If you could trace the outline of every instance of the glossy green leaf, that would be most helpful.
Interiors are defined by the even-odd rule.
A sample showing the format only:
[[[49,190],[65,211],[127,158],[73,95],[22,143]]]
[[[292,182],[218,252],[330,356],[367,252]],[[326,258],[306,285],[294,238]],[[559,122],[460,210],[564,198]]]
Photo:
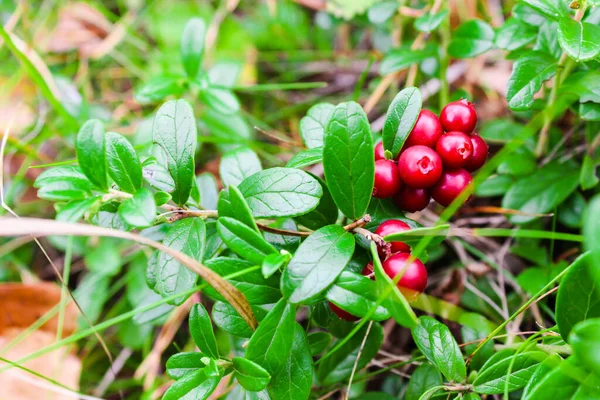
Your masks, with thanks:
[[[236,113],[240,110],[240,105],[239,101],[234,93],[227,89],[212,87],[202,89],[199,93],[199,97],[201,101],[219,113],[224,115],[228,115]]]
[[[422,395],[432,388],[441,386],[443,384],[442,377],[438,369],[430,363],[426,362],[417,367],[411,376],[406,389],[405,400],[420,400]]]
[[[318,181],[309,174],[301,170],[290,168],[281,168],[277,167],[258,172],[247,178],[237,187],[244,196],[254,216],[262,218],[292,217],[308,213],[316,208],[323,193],[322,189]]]
[[[385,150],[389,150],[392,154],[392,158],[396,159],[418,118],[421,110],[422,100],[421,93],[419,89],[415,87],[410,87],[404,89],[398,93],[388,108],[383,129],[383,142]]]
[[[485,339],[492,331],[492,327],[489,326],[485,317],[477,313],[463,313],[459,318],[459,323],[462,324],[461,333],[463,343],[471,343],[463,347],[465,354],[472,354],[482,339]],[[494,345],[493,341],[490,341],[478,350],[478,352],[471,358],[470,367],[475,370],[479,370],[484,363],[494,354]]]
[[[375,276],[375,280],[379,287],[379,292],[383,293],[387,290],[391,290],[390,296],[386,298],[382,304],[391,314],[394,320],[401,325],[410,328],[417,326],[418,321],[417,317],[404,296],[383,269],[377,250],[375,243],[371,242],[371,255],[373,256],[373,260]]]
[[[93,119],[88,121],[82,126],[77,135],[76,146],[77,159],[81,170],[89,180],[93,184],[99,189],[105,192],[108,191],[107,163],[106,156],[105,131],[101,121]]]
[[[522,147],[517,149],[512,153],[506,156],[504,161],[498,166],[497,170],[498,174],[517,176],[531,175],[537,168],[537,161],[535,156],[529,149]]]
[[[511,187],[515,180],[513,177],[504,175],[493,175],[485,181],[475,188],[475,195],[479,197],[492,197],[504,195],[509,189]]]
[[[427,358],[432,363],[438,367],[438,368],[447,379],[454,382],[463,382],[466,378],[466,368],[464,359],[456,341],[447,326],[430,317],[423,316],[419,318],[419,323],[412,331],[412,335],[415,342],[421,351]]]
[[[156,103],[162,101],[169,96],[180,96],[184,91],[183,79],[180,75],[165,74],[163,75],[156,76],[145,82],[135,90],[135,100],[141,104],[147,104]]]
[[[196,177],[196,183],[201,194],[201,204],[202,208],[209,210],[213,210],[217,208],[219,194],[215,178],[212,174],[207,172],[201,174]]]
[[[381,62],[379,69],[380,75],[385,75],[405,69],[415,64],[421,63],[425,60],[437,56],[437,46],[431,45],[426,46],[422,49],[413,49],[408,45],[399,47],[399,48],[390,50],[385,56]]]
[[[519,49],[536,40],[538,33],[537,28],[514,18],[510,18],[497,30],[495,38],[495,45],[500,48],[506,50],[511,51]]]
[[[378,289],[375,282],[369,278],[359,274],[347,271],[344,271],[327,292],[326,297],[330,301],[342,309],[357,317],[364,317],[375,304],[378,298]],[[376,321],[382,321],[390,318],[390,312],[381,306],[377,306],[376,311],[370,318]]]
[[[570,57],[577,61],[584,61],[592,59],[596,57],[600,54],[600,27],[589,23],[576,21],[568,17],[562,17],[558,23],[558,39],[561,47]]]
[[[190,332],[195,344],[197,345],[201,352],[203,352],[214,359],[219,359],[219,354],[217,344],[210,317],[207,311],[201,303],[196,303],[191,309],[189,315],[189,326]]]
[[[259,365],[247,359],[239,357],[234,357],[232,361],[234,369],[234,375],[240,384],[242,386],[247,390],[255,392],[265,389],[271,378],[271,374]]]
[[[92,195],[92,188],[90,182],[86,180],[85,181],[77,179],[65,178],[63,181],[47,181],[42,185],[38,187],[37,196],[42,199],[54,201],[62,201],[81,200]]]
[[[183,352],[181,353],[176,353],[167,360],[166,365],[166,371],[170,378],[177,380],[190,373],[207,366],[201,359],[208,357],[207,355],[199,352]]]
[[[590,371],[600,376],[600,318],[596,318],[583,321],[574,326],[569,336],[568,342],[572,346],[574,353],[581,362],[582,366],[586,367]]]
[[[285,366],[286,360],[282,356],[290,353],[294,339],[295,321],[295,307],[282,299],[269,312],[259,325],[249,341],[246,352],[246,358],[260,365],[273,375],[281,368]]]
[[[495,34],[492,27],[486,23],[478,19],[474,19],[463,23],[453,31],[451,40],[448,47],[448,54],[457,58],[471,58],[486,52],[492,48]]]
[[[514,111],[522,111],[532,108],[534,95],[539,91],[543,83],[557,73],[557,63],[555,59],[547,54],[537,51],[531,51],[524,54],[516,60],[513,66],[513,70],[508,83],[507,94],[508,106]]]
[[[542,14],[555,20],[557,20],[561,17],[568,16],[569,12],[565,2],[561,0],[522,0],[522,2],[532,8],[536,11]]]
[[[154,200],[156,204],[156,206],[160,207],[161,206],[168,203],[171,199],[172,197],[169,193],[161,191],[159,191],[154,193]]]
[[[323,155],[324,175],[333,199],[338,207],[346,217],[354,220],[363,216],[370,202],[374,181],[373,141],[369,121],[361,106],[353,102],[347,102],[339,105],[335,108],[325,131]]]
[[[197,142],[197,126],[192,108],[186,100],[173,100],[165,103],[159,108],[154,119],[153,132],[153,141],[159,145],[166,152],[168,170],[175,183],[175,189],[172,193],[173,201],[179,205],[183,205],[188,201],[194,178],[194,159]]]
[[[551,211],[559,204],[567,198],[578,186],[579,170],[575,164],[552,162],[533,172],[534,173],[515,182],[507,192],[502,202],[502,207],[521,211],[525,213],[540,214],[547,213]],[[531,221],[538,218],[534,216],[522,215],[513,215],[508,218],[514,223],[523,223]]]
[[[278,250],[281,252],[283,250],[294,254],[300,243],[300,237],[296,236],[284,235],[265,231],[263,234],[264,238]],[[272,228],[287,230],[296,232],[298,229],[294,220],[287,218],[281,218],[270,224],[268,226]]]
[[[261,271],[264,277],[267,278],[274,274],[288,261],[290,256],[288,255],[272,253],[266,256],[262,264]]]
[[[230,217],[220,217],[217,223],[217,229],[220,236],[229,249],[241,257],[257,265],[261,265],[265,256],[271,253],[276,253],[277,251],[273,246],[266,242],[264,238],[257,232],[243,223]]]
[[[225,332],[234,336],[248,338],[252,337],[253,330],[234,308],[229,304],[221,302],[216,302],[212,310],[212,318],[215,325]],[[251,306],[253,312],[258,321],[260,321],[267,315],[267,311],[264,308],[256,306]]]
[[[583,217],[583,226],[582,233],[584,237],[584,248],[591,251],[592,253],[591,257],[595,259],[594,264],[599,265],[600,260],[600,220],[598,217],[600,214],[600,195],[596,195],[590,200]],[[600,280],[600,272],[594,269],[594,277],[598,283]]]
[[[86,184],[91,188],[91,184],[78,165],[68,165],[66,166],[60,166],[52,167],[42,172],[37,178],[34,184],[34,188],[40,188],[45,185],[50,183],[63,181],[64,180],[69,180],[78,181],[79,184]]]
[[[203,259],[206,229],[204,221],[200,218],[186,218],[173,223],[162,243],[199,261]],[[193,287],[196,283],[198,276],[176,260],[171,256],[161,252],[158,256],[156,268],[156,283],[152,290],[164,297],[171,296],[189,289]],[[186,298],[180,298],[173,302],[180,305]]]
[[[326,332],[313,332],[307,335],[307,339],[309,344],[311,355],[314,356],[318,355],[324,352],[330,344],[332,340],[332,335]]]
[[[173,192],[175,189],[175,182],[166,168],[158,164],[155,163],[144,166],[142,170],[142,175],[145,180],[155,189],[169,193]]]
[[[202,400],[207,399],[216,388],[220,380],[220,376],[209,376],[206,369],[201,369],[194,372],[188,373],[174,383],[165,393],[162,398],[164,400],[178,400],[183,398],[187,399]]]
[[[109,131],[106,135],[106,151],[109,176],[114,180],[121,190],[129,193],[133,193],[142,186],[142,169],[140,161],[133,147],[129,141],[119,134]]]
[[[243,196],[237,188],[233,185],[228,188],[230,189],[225,189],[220,193],[218,205],[218,213],[220,217],[231,217],[247,225],[258,233],[259,230],[253,217],[252,216],[251,211]]]
[[[310,149],[322,147],[324,143],[323,139],[325,130],[331,115],[335,107],[333,104],[327,103],[318,103],[310,108],[307,112],[306,116],[300,120],[300,133],[306,147]]]
[[[557,212],[560,223],[570,228],[581,228],[584,213],[586,206],[586,201],[583,195],[578,191],[576,191],[559,206]]]
[[[261,162],[255,152],[248,148],[242,147],[224,154],[221,158],[219,166],[219,173],[224,186],[234,185],[238,185],[247,178],[262,170]]]
[[[580,322],[588,319],[600,317],[600,287],[598,284],[597,276],[593,273],[596,267],[594,263],[595,258],[593,253],[585,253],[574,261],[569,268],[569,270],[562,279],[559,286],[556,302],[556,320],[561,336],[566,340],[574,326]]]
[[[310,229],[316,230],[324,226],[333,224],[337,221],[339,214],[338,209],[325,182],[318,177],[314,176],[317,180],[322,188],[323,194],[317,207],[312,211],[306,214],[294,218],[298,223]]]
[[[592,102],[584,102],[580,103],[579,112],[581,118],[586,121],[600,121],[600,104]]]
[[[322,162],[323,156],[323,147],[314,147],[296,154],[290,159],[286,165],[287,168],[302,168]]]
[[[592,188],[596,186],[600,181],[596,173],[596,170],[598,166],[598,162],[594,160],[587,154],[584,157],[579,177],[580,185],[583,190],[587,190]]]
[[[205,22],[200,18],[196,17],[190,19],[185,26],[181,37],[180,48],[181,61],[187,76],[193,79],[197,76],[202,62],[206,31],[207,30]]]
[[[364,326],[337,350],[332,353],[320,363],[317,372],[317,377],[322,385],[331,385],[342,381],[349,378],[356,363],[356,372],[365,367],[375,356],[379,350],[383,341],[383,328],[377,323],[373,323],[366,339],[368,326]],[[357,363],[356,361],[359,351],[361,355]],[[361,351],[360,351],[363,340],[365,344]]]
[[[431,32],[440,26],[440,25],[448,15],[448,10],[444,9],[435,13],[426,13],[417,18],[414,22],[414,25],[416,29],[422,32]]]
[[[331,286],[347,264],[352,256],[355,244],[353,236],[338,225],[329,225],[314,232],[302,243],[286,268],[282,277],[282,291],[285,298],[293,304],[310,302]]]
[[[562,54],[562,50],[558,41],[558,27],[557,23],[553,21],[549,21],[545,20],[545,22],[539,29],[537,40],[533,48],[534,50],[538,50],[548,54],[558,60]]]
[[[550,355],[543,360],[535,370],[524,388],[522,395],[523,400],[527,399],[531,399],[530,394],[533,388],[540,382],[544,379],[547,374],[561,362],[563,361],[560,355],[555,353]]]
[[[546,358],[547,354],[542,352],[532,351],[517,354],[500,360],[496,362],[492,360],[484,365],[479,372],[473,384],[476,392],[484,394],[500,394],[506,391],[511,392],[522,388],[528,383],[539,364]]]
[[[69,222],[77,222],[84,217],[85,213],[89,211],[94,209],[101,204],[101,196],[96,196],[85,199],[73,201],[70,202],[64,206],[57,212],[56,216],[56,220],[60,221]]]
[[[153,194],[149,189],[141,188],[130,198],[123,201],[119,207],[119,216],[129,225],[138,228],[148,227],[153,224],[156,216],[156,205]]]

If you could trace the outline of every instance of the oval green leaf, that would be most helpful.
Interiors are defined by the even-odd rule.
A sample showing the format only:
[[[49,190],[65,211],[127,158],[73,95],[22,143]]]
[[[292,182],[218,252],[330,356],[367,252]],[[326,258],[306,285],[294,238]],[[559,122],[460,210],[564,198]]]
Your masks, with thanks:
[[[142,169],[140,161],[133,147],[129,141],[119,134],[109,131],[106,135],[107,142],[106,147],[108,170],[108,174],[123,191],[134,194],[137,189],[142,188]]]
[[[389,150],[392,154],[394,160],[398,155],[417,120],[421,111],[422,99],[420,90],[415,87],[410,87],[404,89],[398,93],[388,108],[383,129],[383,139],[384,149]]]
[[[107,165],[106,156],[105,131],[101,121],[93,119],[86,122],[81,128],[78,133],[76,141],[76,152],[79,165],[82,171],[89,180],[99,189],[105,192],[109,191],[108,190]]]

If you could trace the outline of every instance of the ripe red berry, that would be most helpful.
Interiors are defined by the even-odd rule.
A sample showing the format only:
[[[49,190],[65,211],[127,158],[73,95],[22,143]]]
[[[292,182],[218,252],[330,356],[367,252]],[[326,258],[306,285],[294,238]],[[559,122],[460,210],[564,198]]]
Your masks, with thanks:
[[[373,192],[373,197],[380,198],[387,198],[391,197],[399,191],[402,184],[397,166],[393,161],[387,160],[377,160],[375,163],[375,176]]]
[[[469,136],[461,132],[453,131],[442,135],[439,139],[436,146],[436,151],[442,160],[444,167],[449,168],[461,168],[468,162],[472,155],[473,151],[473,145]]]
[[[416,188],[427,188],[432,186],[437,182],[441,175],[442,171],[442,162],[438,154],[430,148],[422,145],[418,145],[409,148],[402,152],[398,162],[398,168],[402,181],[409,186]]]
[[[346,321],[353,322],[358,320],[361,319],[357,317],[340,308],[333,303],[329,301],[329,306],[334,313],[340,318]]]
[[[427,189],[418,189],[407,186],[404,186],[397,195],[395,195],[393,199],[396,204],[401,210],[411,212],[415,212],[420,211],[427,207],[430,201],[431,197]]]
[[[463,167],[469,171],[474,171],[480,168],[484,165],[488,155],[489,148],[487,144],[483,138],[477,134],[473,133],[470,138],[472,145],[473,149],[473,153],[470,159],[466,163]]]
[[[456,199],[463,190],[465,190],[472,181],[472,177],[469,172],[464,169],[457,169],[453,170],[448,170],[443,173],[439,181],[431,190],[431,194],[434,200],[443,206],[448,206]],[[465,204],[470,198],[465,200]]]
[[[405,142],[404,147],[405,149],[416,145],[422,145],[434,148],[439,138],[443,133],[442,126],[437,116],[432,112],[428,110],[421,110],[418,118],[413,128]]]
[[[402,291],[409,301],[417,300],[418,294],[423,292],[427,284],[427,271],[424,265],[420,260],[415,258],[409,263],[408,262],[409,258],[412,258],[410,253],[403,252],[392,255],[383,262],[383,268],[387,275],[392,279],[398,274],[402,272],[402,275],[397,284],[398,288]],[[410,290],[409,291],[401,290],[405,288]]]
[[[445,131],[457,131],[465,133],[470,133],[474,130],[477,120],[476,112],[472,103],[462,98],[461,100],[449,103],[442,110],[440,117],[440,121]]]
[[[380,160],[384,160],[385,158],[383,143],[381,142],[375,145],[374,152],[375,161]]]
[[[378,226],[375,232],[378,235],[383,237],[395,233],[405,231],[411,229],[409,225],[402,221],[394,219],[391,219],[384,222]],[[403,242],[398,241],[396,242],[390,242],[391,248],[391,252],[393,253],[406,251],[410,251],[410,247]]]

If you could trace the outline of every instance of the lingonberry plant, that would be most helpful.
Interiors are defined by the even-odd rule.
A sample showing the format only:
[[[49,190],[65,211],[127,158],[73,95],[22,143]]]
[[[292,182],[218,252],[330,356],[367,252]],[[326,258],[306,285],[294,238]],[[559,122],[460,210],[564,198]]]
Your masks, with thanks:
[[[82,101],[75,84],[62,81],[8,28],[0,28],[3,43],[24,66],[11,85],[27,74],[56,113],[37,139],[10,140],[7,126],[0,147],[29,158],[0,192],[3,207],[16,204],[28,181],[53,210],[16,207],[17,211],[56,219],[0,218],[0,236],[24,236],[14,242],[0,242],[0,260],[22,272],[33,258],[12,251],[31,237],[49,236],[45,242],[66,296],[73,284],[70,275],[84,271],[73,296],[83,315],[79,331],[51,344],[4,365],[0,373],[42,355],[85,338],[92,338],[80,353],[92,354],[90,364],[100,356],[95,339],[109,355],[118,347],[122,351],[104,377],[93,367],[83,386],[96,396],[178,399],[469,399],[599,399],[600,393],[600,197],[596,168],[600,161],[600,8],[597,0],[446,1],[382,1],[314,2],[267,2],[259,6],[225,2],[210,20],[188,10],[189,2],[175,2],[175,13],[164,0],[148,10],[150,22],[141,32],[156,36],[148,44],[133,34],[128,45],[156,58],[146,74],[125,52],[115,51],[112,58],[133,72],[135,85],[120,82],[121,68],[109,69],[100,81],[89,82],[88,63],[132,28],[130,17],[145,14],[132,10],[101,42],[78,67],[77,80],[85,92],[110,86],[106,94],[112,103],[121,84],[128,93],[111,117]],[[55,134],[63,136],[53,150],[58,158],[37,175],[24,178],[45,142]],[[81,4],[63,23],[67,27],[93,24]],[[335,83],[325,90],[314,79],[315,70]],[[232,61],[242,53],[250,59],[237,68]],[[51,316],[41,318],[32,326],[43,326]],[[329,55],[331,41],[342,47]],[[49,377],[46,382],[73,391]],[[314,94],[300,95],[300,89],[315,89]]]

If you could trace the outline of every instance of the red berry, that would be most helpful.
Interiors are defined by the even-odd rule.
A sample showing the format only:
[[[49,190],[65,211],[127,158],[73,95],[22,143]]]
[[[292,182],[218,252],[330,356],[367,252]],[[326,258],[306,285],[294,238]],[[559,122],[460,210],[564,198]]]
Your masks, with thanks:
[[[461,100],[449,103],[443,109],[440,115],[440,121],[445,131],[457,131],[465,133],[471,133],[474,129],[477,121],[477,117],[475,109],[472,103],[462,98]]]
[[[434,200],[443,206],[448,206],[458,197],[461,192],[467,188],[472,181],[472,177],[469,172],[464,169],[457,169],[453,170],[448,170],[443,173],[439,181],[431,190],[431,194]],[[465,200],[465,204],[470,199],[470,198]]]
[[[398,168],[402,181],[409,186],[416,188],[427,188],[433,186],[438,180],[442,173],[442,162],[438,154],[430,148],[422,145],[418,145],[409,148],[402,152],[398,162]]]
[[[380,198],[387,198],[391,197],[399,191],[402,183],[401,181],[399,172],[394,162],[389,160],[377,160],[375,163],[375,176],[373,192],[373,197]]]
[[[385,158],[383,143],[382,142],[378,142],[380,143],[377,143],[374,149],[374,153],[375,161],[380,160],[384,160]]]
[[[427,271],[424,265],[419,259],[412,257],[410,253],[401,252],[392,255],[383,262],[383,268],[387,275],[392,279],[398,274],[403,273],[397,284],[398,288],[401,289],[406,298],[410,301],[416,300],[418,294],[423,292],[427,284]],[[409,258],[413,258],[413,260],[407,265]],[[409,289],[409,291],[402,290],[404,288]]]
[[[405,148],[411,147],[417,145],[422,145],[434,148],[439,138],[443,133],[442,126],[437,116],[432,112],[428,110],[421,110],[418,118],[413,128],[405,142],[404,147]]]
[[[340,318],[347,321],[352,322],[359,320],[360,318],[357,317],[351,314],[340,308],[333,303],[329,301],[329,306],[334,313]]]
[[[363,269],[361,273],[364,276],[369,277],[373,280],[375,279],[374,272],[374,266],[372,262],[369,262]]]
[[[449,132],[441,136],[438,141],[436,147],[436,151],[442,160],[444,167],[451,168],[461,168],[468,162],[472,155],[473,151],[473,145],[469,136],[461,132],[453,131],[454,132]]]
[[[409,225],[402,221],[394,219],[391,219],[384,222],[378,226],[375,232],[378,235],[383,237],[395,233],[405,231],[411,229]],[[396,242],[390,242],[391,248],[391,252],[393,253],[406,251],[410,251],[410,247],[403,242],[398,241]]]
[[[393,199],[396,204],[401,210],[411,212],[415,212],[420,211],[427,207],[430,201],[431,197],[427,189],[416,189],[408,186],[404,186],[397,195],[395,195]]]
[[[480,136],[475,133],[471,135],[470,139],[472,143],[473,153],[470,159],[466,163],[463,167],[469,171],[474,171],[480,168],[484,165],[488,155],[489,148],[487,144],[484,139]]]

